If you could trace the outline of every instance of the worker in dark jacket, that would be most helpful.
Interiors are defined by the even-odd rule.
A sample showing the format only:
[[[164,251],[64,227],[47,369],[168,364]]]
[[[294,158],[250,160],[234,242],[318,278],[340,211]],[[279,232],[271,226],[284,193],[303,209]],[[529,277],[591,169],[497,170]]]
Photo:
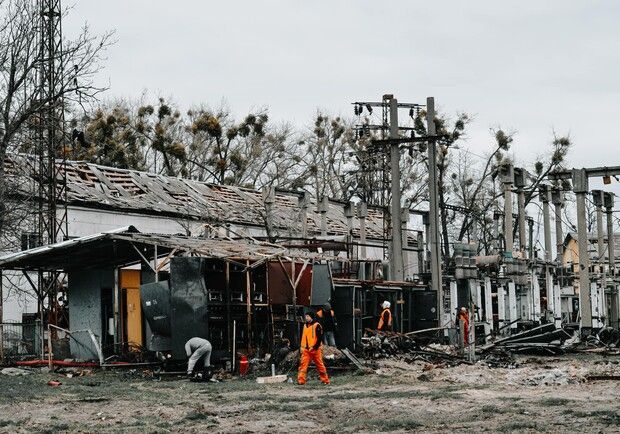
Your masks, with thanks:
[[[335,347],[336,346],[335,337],[335,332],[337,327],[337,323],[336,318],[334,312],[331,307],[330,303],[325,303],[321,309],[317,312],[317,316],[320,322],[323,329],[323,341],[324,345]]]
[[[382,304],[382,311],[379,318],[377,329],[380,331],[391,332],[393,328],[393,323],[392,314],[390,309],[391,305],[389,301],[384,301]]]
[[[298,384],[302,385],[306,383],[306,376],[308,367],[311,361],[313,361],[317,369],[321,381],[325,384],[329,384],[330,382],[325,366],[323,362],[322,343],[323,332],[321,326],[316,320],[314,312],[308,312],[305,316],[306,323],[303,329],[300,346],[300,351],[301,355],[298,373]]]

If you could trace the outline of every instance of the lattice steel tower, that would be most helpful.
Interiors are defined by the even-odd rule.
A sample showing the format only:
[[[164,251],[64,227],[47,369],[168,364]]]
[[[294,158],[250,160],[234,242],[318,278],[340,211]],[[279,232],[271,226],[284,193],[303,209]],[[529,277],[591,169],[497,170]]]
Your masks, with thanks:
[[[37,133],[37,150],[38,164],[36,178],[38,182],[39,196],[38,231],[41,244],[51,244],[65,239],[68,234],[68,227],[66,201],[66,162],[64,120],[64,104],[62,94],[65,67],[62,56],[62,13],[60,0],[37,0],[40,9],[38,30],[39,34],[39,60],[37,81],[39,100],[45,102],[40,112]]]

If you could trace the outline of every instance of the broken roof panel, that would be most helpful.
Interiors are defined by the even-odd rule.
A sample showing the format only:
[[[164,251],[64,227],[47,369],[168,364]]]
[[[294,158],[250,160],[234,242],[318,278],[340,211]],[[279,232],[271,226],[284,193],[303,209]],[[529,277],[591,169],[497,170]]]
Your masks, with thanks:
[[[153,258],[156,248],[158,257],[165,256],[172,252],[188,254],[231,261],[250,261],[254,264],[273,258],[289,258],[313,260],[332,259],[323,254],[313,253],[306,250],[288,248],[274,244],[252,240],[236,240],[221,238],[201,238],[178,235],[140,233],[135,227],[131,226],[107,232],[91,235],[15,253],[0,257],[0,269],[11,270],[67,271],[74,269],[94,268],[104,266],[122,266],[140,262],[144,257]]]
[[[220,223],[230,223],[248,226],[265,226],[265,208],[261,191],[227,185],[219,185],[131,170],[107,167],[85,162],[68,161],[65,167],[59,167],[59,176],[66,172],[67,184],[67,200],[70,205],[161,215]],[[274,228],[293,233],[301,232],[300,211],[297,193],[277,191],[272,216]],[[327,214],[328,235],[345,235],[349,231],[342,203],[331,201]],[[15,176],[28,172],[28,167],[34,167],[33,157],[28,155],[8,155],[5,160],[6,173]],[[367,239],[383,239],[383,213],[381,209],[370,208],[366,222]],[[312,198],[307,214],[309,235],[320,234],[321,216],[316,210],[316,200]],[[354,219],[354,235],[359,237],[359,223]],[[31,192],[24,192],[30,196]]]

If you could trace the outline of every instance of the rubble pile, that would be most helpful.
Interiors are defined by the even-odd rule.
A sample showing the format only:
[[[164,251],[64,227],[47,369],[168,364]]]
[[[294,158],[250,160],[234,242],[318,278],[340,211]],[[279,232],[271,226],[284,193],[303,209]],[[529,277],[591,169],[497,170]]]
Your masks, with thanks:
[[[419,345],[415,339],[405,334],[395,333],[387,333],[371,330],[367,330],[367,334],[362,340],[362,352],[364,358],[369,359],[398,358],[410,364],[418,361],[422,361],[427,363],[453,366],[465,363],[469,363],[465,358],[457,353],[455,349],[451,346],[436,344],[431,344],[424,346]]]

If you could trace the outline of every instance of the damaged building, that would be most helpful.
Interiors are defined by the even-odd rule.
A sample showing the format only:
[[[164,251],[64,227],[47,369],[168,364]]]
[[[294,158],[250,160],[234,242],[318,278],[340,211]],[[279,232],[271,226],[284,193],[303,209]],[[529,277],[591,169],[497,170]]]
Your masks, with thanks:
[[[33,246],[33,234],[26,225],[21,235],[23,251],[9,254],[0,260],[4,280],[21,286],[32,294],[40,272],[61,274],[64,283],[55,303],[65,316],[64,326],[73,332],[65,349],[58,344],[53,353],[83,359],[103,360],[137,350],[168,352],[180,358],[185,340],[195,334],[208,336],[222,360],[230,359],[235,350],[254,353],[272,351],[277,345],[297,345],[296,319],[305,308],[316,307],[330,300],[339,314],[341,329],[339,344],[353,348],[359,344],[364,328],[375,326],[381,301],[390,300],[395,308],[396,329],[406,332],[437,321],[433,316],[437,296],[422,295],[427,287],[419,282],[419,272],[424,266],[424,257],[417,245],[423,234],[403,229],[403,257],[408,281],[391,282],[385,258],[387,245],[384,235],[384,214],[381,209],[323,198],[317,200],[302,192],[283,191],[272,188],[257,191],[238,187],[217,185],[79,162],[67,162],[62,168],[66,176],[68,239],[55,245]],[[26,156],[8,158],[5,165],[10,176],[23,178]],[[31,345],[20,352],[43,354],[47,330],[37,331]],[[22,320],[19,309],[7,302],[4,319]],[[27,310],[36,313],[42,308],[33,295]],[[28,182],[23,182],[23,191],[15,193],[14,201],[26,197]],[[419,313],[422,303],[414,303],[414,299],[424,300],[426,313]]]

